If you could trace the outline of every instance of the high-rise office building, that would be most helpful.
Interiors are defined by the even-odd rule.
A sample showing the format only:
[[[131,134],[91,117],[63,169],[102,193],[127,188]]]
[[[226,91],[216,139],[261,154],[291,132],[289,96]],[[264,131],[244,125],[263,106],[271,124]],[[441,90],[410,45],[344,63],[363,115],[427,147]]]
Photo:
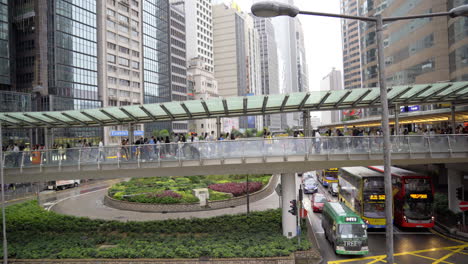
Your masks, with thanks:
[[[260,61],[258,35],[254,27],[253,18],[234,7],[223,4],[213,6],[214,49],[215,67],[215,77],[218,82],[218,89],[219,95],[224,97],[239,96],[248,96],[261,93],[260,82]],[[250,128],[261,128],[263,123],[260,118],[250,117],[239,117],[239,128],[243,129]]]
[[[342,45],[343,59],[344,89],[362,88],[361,74],[360,37],[359,23],[357,20],[347,19],[341,19],[342,35]],[[345,15],[351,15],[355,16],[359,15],[358,0],[341,0],[341,13]]]
[[[254,25],[259,35],[261,68],[261,93],[265,95],[274,94],[279,94],[278,61],[277,48],[274,29],[270,18],[254,17]],[[281,130],[281,114],[275,114],[273,115],[265,115],[263,119],[264,126],[269,128],[272,131],[277,131]]]
[[[304,46],[301,25],[298,21],[299,17],[293,18],[282,16],[281,17],[277,17],[272,20],[275,30],[276,41],[278,46],[279,62],[280,89],[281,93],[290,93],[302,91],[308,91],[307,63],[305,59]],[[302,115],[297,113],[282,114],[282,129],[303,126]],[[279,2],[294,5],[294,0],[279,0]],[[257,2],[261,0],[256,0],[253,2]]]
[[[342,80],[342,76],[341,71],[337,70],[334,67],[331,72],[324,77],[322,79],[320,85],[320,90],[323,91],[343,90]],[[341,120],[340,111],[323,111],[322,113],[321,111],[322,119],[321,117],[322,124],[327,124],[340,122]]]
[[[36,1],[9,1],[10,9],[15,15],[10,17],[10,55],[14,54],[13,75],[11,76],[12,84],[11,90],[21,92],[32,93],[32,110],[51,111],[75,110],[101,107],[102,105],[99,95],[98,82],[98,47],[97,10],[96,1],[90,0],[75,1],[69,0],[54,1],[50,0]],[[71,128],[67,129],[54,129],[54,139],[61,142],[74,141],[78,138],[86,138],[90,141],[97,141],[102,135],[102,128]],[[2,1],[3,6],[7,1]]]
[[[202,58],[207,71],[214,72],[213,38],[212,3],[211,5],[211,0],[185,0],[186,32],[187,36],[186,40],[187,44],[187,59],[190,60],[196,57]]]
[[[187,88],[187,71],[186,48],[186,30],[184,3],[177,0],[175,1],[171,1],[170,18],[171,58],[171,85],[172,101],[185,101],[188,99]],[[172,130],[176,133],[188,133],[188,121],[174,121],[172,124]]]
[[[11,78],[10,55],[10,25],[9,20],[10,20],[8,0],[0,0],[0,90],[8,90],[11,85]]]
[[[142,64],[141,25],[142,21],[140,0],[133,0],[131,1],[98,1],[98,26],[99,30],[98,39],[100,64],[99,85],[104,106],[116,106],[137,105],[143,103]],[[119,130],[129,130],[129,125],[106,127],[104,130],[104,144],[116,144],[120,142],[120,137],[114,136],[112,131]],[[142,126],[136,126],[133,130],[140,130]]]
[[[143,19],[142,23],[143,63],[143,93],[144,103],[158,103],[171,101],[172,93],[171,94],[170,50],[171,41],[170,36],[170,5],[168,0],[142,0],[143,7],[142,11]],[[166,129],[171,130],[171,122],[159,122],[155,123],[145,124],[145,133],[150,134],[154,129]],[[185,49],[185,43],[179,42],[172,38],[173,43],[177,46]]]
[[[468,80],[468,63],[466,59],[468,52],[468,41],[466,37],[468,30],[467,18],[463,17],[452,19],[448,17],[435,17],[400,21],[386,25],[384,33],[384,47],[387,86],[429,83],[444,81],[455,81]],[[345,88],[366,87],[378,87],[377,47],[374,23],[359,22],[351,20],[343,20],[343,52]],[[467,2],[462,0],[436,0],[432,1],[412,0],[396,0],[392,1],[380,0],[371,1],[367,0],[348,0],[342,2],[342,13],[351,15],[372,16],[380,14],[385,17],[396,16],[403,16],[427,13],[444,12]],[[364,110],[364,116],[379,115],[379,108]],[[420,106],[420,110],[427,110],[439,107],[439,105]],[[362,84],[358,85],[360,79]]]
[[[219,97],[218,92],[218,84],[212,73],[207,69],[209,69],[206,64],[206,61],[198,57],[199,58],[194,58],[189,61],[188,72],[188,77],[193,86],[194,99],[200,99],[207,100]],[[202,136],[202,133],[211,133],[211,131],[216,131],[216,119],[213,118],[209,119],[197,119],[192,122],[193,126],[192,130],[198,134]]]

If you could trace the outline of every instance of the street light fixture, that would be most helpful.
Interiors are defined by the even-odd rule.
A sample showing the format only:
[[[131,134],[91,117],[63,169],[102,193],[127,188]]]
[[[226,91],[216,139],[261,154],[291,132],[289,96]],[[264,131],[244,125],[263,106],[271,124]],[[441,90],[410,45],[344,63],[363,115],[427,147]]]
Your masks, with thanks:
[[[386,221],[387,225],[386,232],[386,245],[387,263],[394,263],[393,235],[392,214],[393,205],[392,196],[393,198],[392,190],[390,168],[391,164],[390,143],[389,114],[385,73],[383,37],[383,24],[386,22],[391,22],[399,20],[403,20],[441,16],[447,16],[453,18],[460,16],[468,16],[468,5],[462,5],[452,9],[448,12],[434,13],[397,17],[392,17],[384,18],[380,15],[369,17],[355,16],[339,14],[305,11],[300,10],[296,7],[288,4],[271,1],[263,1],[252,5],[251,10],[255,16],[264,17],[289,16],[294,17],[300,14],[360,20],[368,22],[368,21],[376,23],[376,31],[378,54],[378,64],[380,91],[380,99],[382,106],[382,127],[384,143],[383,145],[384,165],[385,194],[386,196],[385,203]]]

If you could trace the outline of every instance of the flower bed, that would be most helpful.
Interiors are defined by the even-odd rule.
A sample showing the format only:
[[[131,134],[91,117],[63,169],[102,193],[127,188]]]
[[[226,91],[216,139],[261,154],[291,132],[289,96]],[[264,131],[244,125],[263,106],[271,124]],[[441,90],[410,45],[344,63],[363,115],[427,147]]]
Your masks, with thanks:
[[[135,178],[127,182],[121,182],[109,188],[108,194],[112,199],[138,203],[158,203],[163,204],[186,203],[196,203],[200,201],[192,193],[192,189],[205,188],[209,188],[209,201],[223,200],[242,195],[246,193],[246,179],[247,175],[209,175],[207,176],[169,177]],[[249,189],[251,193],[259,190],[268,183],[271,175],[249,175]]]
[[[10,258],[27,259],[106,258],[190,258],[209,257],[213,258],[286,256],[297,250],[305,250],[311,247],[304,233],[299,246],[296,239],[288,239],[282,235],[281,226],[281,210],[272,210],[261,212],[254,212],[247,216],[243,214],[202,219],[179,219],[159,221],[137,222],[125,222],[94,220],[62,215],[46,211],[38,206],[36,200],[6,207],[9,247],[8,253]],[[0,250],[0,257],[3,257],[3,250]]]

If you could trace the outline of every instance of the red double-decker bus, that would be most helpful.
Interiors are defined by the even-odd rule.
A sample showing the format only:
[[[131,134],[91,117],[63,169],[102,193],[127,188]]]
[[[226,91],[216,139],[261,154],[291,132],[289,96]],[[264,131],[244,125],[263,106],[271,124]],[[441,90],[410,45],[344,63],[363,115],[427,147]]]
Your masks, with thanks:
[[[392,185],[394,200],[394,223],[401,227],[426,228],[432,228],[435,222],[433,209],[434,195],[434,189],[431,177],[407,170],[395,167],[391,167]],[[384,172],[384,166],[370,166],[369,168],[380,172]]]

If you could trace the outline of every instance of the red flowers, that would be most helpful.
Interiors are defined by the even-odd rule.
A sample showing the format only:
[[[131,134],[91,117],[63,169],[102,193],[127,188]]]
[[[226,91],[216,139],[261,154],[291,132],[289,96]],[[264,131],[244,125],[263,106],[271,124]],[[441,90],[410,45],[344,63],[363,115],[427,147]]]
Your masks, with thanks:
[[[234,183],[228,183],[212,184],[207,187],[215,191],[233,194],[235,198],[236,197],[244,195],[247,193],[247,184],[246,182],[238,183],[232,182]],[[262,187],[262,183],[260,182],[249,182],[249,193],[252,193],[257,191],[261,189]]]

